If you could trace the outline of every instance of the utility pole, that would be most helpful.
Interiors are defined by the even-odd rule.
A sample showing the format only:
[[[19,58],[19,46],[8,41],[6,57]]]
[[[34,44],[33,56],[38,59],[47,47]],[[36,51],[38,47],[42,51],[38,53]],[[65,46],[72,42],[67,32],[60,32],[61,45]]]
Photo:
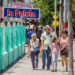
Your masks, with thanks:
[[[55,1],[55,33],[56,31],[56,2],[57,4],[56,0]]]
[[[66,28],[67,16],[67,8],[68,4],[67,6],[67,0],[64,0],[64,24],[63,28],[65,29]]]
[[[59,35],[63,30],[63,5],[64,1],[62,0],[60,0],[60,10],[59,17],[60,15],[59,20]]]
[[[68,0],[68,25],[69,33],[68,32],[69,39],[69,75],[74,75],[73,60],[73,33],[72,35],[73,31],[72,18],[72,0]]]

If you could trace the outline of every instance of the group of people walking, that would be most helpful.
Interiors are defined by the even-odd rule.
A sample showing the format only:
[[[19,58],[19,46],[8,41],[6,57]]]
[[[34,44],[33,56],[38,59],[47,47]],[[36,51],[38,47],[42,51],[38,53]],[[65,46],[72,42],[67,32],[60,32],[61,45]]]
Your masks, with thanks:
[[[62,59],[62,71],[65,71],[64,67],[66,64],[66,71],[68,71],[68,62],[69,48],[69,41],[68,36],[66,31],[62,31],[61,36],[61,37],[59,40],[56,34],[53,30],[49,25],[47,25],[45,26],[45,30],[43,30],[43,32],[39,40],[37,37],[38,34],[34,33],[32,35],[32,39],[30,41],[28,51],[28,55],[31,56],[31,59],[33,70],[37,70],[38,68],[39,58],[39,54],[41,58],[42,56],[42,69],[45,69],[45,66],[47,66],[47,70],[50,70],[50,68],[52,72],[56,72],[57,71],[57,67],[58,63],[57,65],[58,57],[59,53]],[[51,68],[52,65],[52,70]],[[40,41],[41,39],[41,43]]]

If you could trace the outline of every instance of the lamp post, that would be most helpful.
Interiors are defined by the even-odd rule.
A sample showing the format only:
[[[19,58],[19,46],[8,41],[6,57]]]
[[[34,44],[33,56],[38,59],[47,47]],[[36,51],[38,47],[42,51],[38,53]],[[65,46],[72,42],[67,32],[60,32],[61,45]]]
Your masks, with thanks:
[[[56,31],[56,0],[55,1],[55,33]]]
[[[67,2],[69,1],[65,0],[64,1],[64,30],[66,28],[67,16],[67,5],[68,7]]]

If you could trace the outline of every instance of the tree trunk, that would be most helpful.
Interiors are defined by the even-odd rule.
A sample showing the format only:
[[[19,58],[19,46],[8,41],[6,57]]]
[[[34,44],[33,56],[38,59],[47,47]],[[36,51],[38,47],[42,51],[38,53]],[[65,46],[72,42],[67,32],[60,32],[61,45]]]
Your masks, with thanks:
[[[68,32],[69,36],[69,48],[70,46],[69,55],[69,75],[74,75],[73,62],[73,33],[72,35],[73,31],[72,20],[72,0],[68,0],[68,24],[69,34]]]
[[[63,5],[64,1],[62,0],[60,0],[60,14],[59,25],[59,32],[61,33],[63,30]]]

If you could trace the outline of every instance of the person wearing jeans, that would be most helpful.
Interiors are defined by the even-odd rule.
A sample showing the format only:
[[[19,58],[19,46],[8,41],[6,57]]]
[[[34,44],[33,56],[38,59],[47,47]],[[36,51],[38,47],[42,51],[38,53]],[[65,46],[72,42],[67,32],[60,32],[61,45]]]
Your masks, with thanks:
[[[43,51],[42,54],[42,60],[43,64],[42,69],[44,69],[46,64],[46,57],[47,59],[47,70],[51,69],[50,68],[50,63],[51,65],[50,59],[51,61],[51,56],[49,55],[50,53],[50,48],[48,46],[48,49]]]
[[[30,41],[28,54],[30,57],[31,55],[31,59],[33,70],[37,70],[38,68],[38,56],[39,52],[37,52],[36,53],[35,48],[39,47],[39,38],[38,40],[35,33],[33,34],[32,35],[32,39]]]
[[[38,67],[38,53],[36,53],[33,51],[31,51],[31,57],[32,65],[33,69],[37,69]]]
[[[45,69],[46,61],[47,58],[47,70],[51,69],[50,68],[51,62],[51,54],[50,56],[52,45],[52,40],[53,38],[51,34],[50,33],[50,27],[51,26],[47,25],[45,27],[46,32],[43,33],[41,37],[41,48],[42,58],[42,62],[43,66],[42,64],[42,69]]]

